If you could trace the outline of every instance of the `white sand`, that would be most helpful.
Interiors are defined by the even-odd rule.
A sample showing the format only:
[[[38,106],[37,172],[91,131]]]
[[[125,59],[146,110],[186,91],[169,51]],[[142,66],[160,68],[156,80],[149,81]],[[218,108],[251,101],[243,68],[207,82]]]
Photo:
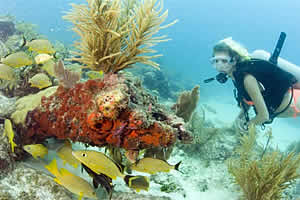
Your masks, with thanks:
[[[291,119],[275,118],[272,124],[265,126],[272,128],[273,138],[273,143],[272,143],[275,147],[278,146],[280,150],[284,151],[288,145],[292,142],[300,140],[300,118],[289,118]],[[205,102],[208,106],[215,109],[217,113],[210,112],[206,112],[206,118],[215,122],[221,126],[224,125],[228,125],[232,124],[239,112],[239,108],[236,106],[235,102],[226,102],[226,103],[214,101]]]

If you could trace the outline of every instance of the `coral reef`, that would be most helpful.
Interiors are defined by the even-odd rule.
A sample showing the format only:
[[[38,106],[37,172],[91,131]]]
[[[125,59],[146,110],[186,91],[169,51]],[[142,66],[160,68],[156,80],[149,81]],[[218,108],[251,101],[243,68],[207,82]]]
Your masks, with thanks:
[[[170,85],[170,84],[166,76],[163,72],[162,70],[153,70],[143,73],[143,85],[149,89],[153,91],[157,91],[158,92],[160,97],[167,99],[170,98],[174,98],[175,96],[171,90]]]
[[[7,55],[8,55],[9,51],[9,50],[6,45],[5,43],[0,40],[0,56],[1,58]]]
[[[16,109],[15,105],[16,99],[14,98],[8,98],[0,93],[0,118],[6,118],[12,114],[15,110]]]
[[[11,154],[10,148],[10,144],[7,137],[3,134],[4,129],[0,122],[0,180],[14,169],[15,165],[15,164],[12,153]],[[1,192],[1,188],[0,190]]]
[[[12,172],[7,174],[7,176],[0,181],[0,199],[3,200],[55,200],[71,200],[72,195],[62,187],[53,181],[51,177],[46,175],[42,172],[34,169],[24,167],[21,163]]]
[[[256,136],[255,127],[251,126],[249,131],[249,135],[244,135],[241,139],[241,146],[236,150],[239,157],[228,159],[228,169],[234,178],[234,182],[240,186],[243,192],[243,198],[250,200],[278,200],[282,199],[284,190],[286,189],[294,183],[296,179],[300,177],[299,171],[300,163],[300,155],[296,155],[292,152],[286,155],[283,154],[278,151],[269,152],[262,155],[257,155],[254,150],[256,141]]]
[[[177,101],[177,103],[172,106],[172,109],[175,110],[176,115],[183,118],[185,122],[188,122],[192,114],[196,108],[199,100],[199,90],[200,86],[196,85],[191,91],[185,91],[181,93]]]
[[[43,140],[49,137],[55,137],[59,139],[64,139],[69,138],[75,141],[83,142],[91,145],[104,146],[109,144],[117,147],[121,147],[128,150],[135,150],[159,147],[168,147],[175,143],[176,137],[186,133],[180,127],[180,123],[176,122],[176,117],[170,118],[171,115],[158,105],[156,101],[144,92],[138,85],[131,80],[123,79],[121,75],[109,74],[102,79],[94,80],[89,80],[83,83],[78,83],[72,88],[66,88],[61,85],[51,97],[43,97],[41,105],[28,114],[26,126],[29,129],[25,135],[27,143],[32,143]]]
[[[101,70],[105,73],[109,72],[114,73],[131,66],[136,63],[143,63],[158,68],[159,65],[151,60],[162,55],[150,55],[157,52],[150,48],[160,42],[167,41],[166,36],[153,36],[160,30],[168,27],[176,22],[161,26],[167,16],[167,11],[162,12],[162,2],[157,0],[129,1],[114,0],[110,1],[100,0],[87,0],[88,5],[77,5],[73,4],[73,10],[64,17],[75,25],[73,29],[80,36],[81,40],[75,43],[75,47],[80,51],[72,53],[79,56],[72,59],[87,65],[87,67],[97,71]]]
[[[47,97],[51,95],[56,91],[57,87],[58,86],[54,86],[41,91],[39,93],[30,95],[20,98],[16,101],[16,108],[15,112],[12,113],[11,117],[14,123],[17,124],[22,124],[24,127],[25,120],[28,112],[34,109],[39,105],[40,105],[42,97]]]
[[[15,32],[16,31],[15,26],[12,20],[14,19],[10,16],[1,16],[0,19],[0,39],[2,42],[6,42],[6,40],[7,40],[9,36],[13,35]]]

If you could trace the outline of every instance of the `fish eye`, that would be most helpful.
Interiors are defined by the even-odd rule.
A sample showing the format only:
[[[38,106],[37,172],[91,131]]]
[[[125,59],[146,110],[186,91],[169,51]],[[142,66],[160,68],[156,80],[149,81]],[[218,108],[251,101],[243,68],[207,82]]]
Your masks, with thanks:
[[[84,153],[82,153],[82,156],[84,157],[88,156]]]

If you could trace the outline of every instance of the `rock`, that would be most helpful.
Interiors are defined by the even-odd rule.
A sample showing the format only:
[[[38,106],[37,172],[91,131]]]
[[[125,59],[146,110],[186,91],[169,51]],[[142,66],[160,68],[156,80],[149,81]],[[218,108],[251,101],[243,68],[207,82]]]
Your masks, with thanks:
[[[55,200],[71,200],[72,194],[64,189],[63,187],[55,183],[52,178],[35,169],[27,168],[20,163],[12,172],[8,173],[8,176],[4,178],[0,181],[0,200]]]

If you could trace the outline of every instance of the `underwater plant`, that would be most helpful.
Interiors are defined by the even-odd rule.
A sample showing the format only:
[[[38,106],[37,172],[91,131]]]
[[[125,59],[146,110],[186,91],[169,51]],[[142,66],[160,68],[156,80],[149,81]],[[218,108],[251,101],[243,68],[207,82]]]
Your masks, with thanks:
[[[227,163],[229,173],[234,177],[234,182],[241,187],[243,194],[243,198],[250,200],[278,200],[282,199],[284,190],[291,186],[300,175],[298,171],[300,166],[300,155],[297,155],[293,152],[286,155],[283,154],[277,150],[272,152],[268,152],[261,156],[261,155],[256,154],[254,150],[256,142],[256,132],[254,126],[252,126],[249,131],[249,135],[242,136],[241,141],[241,146],[237,148],[236,153],[237,153],[237,157],[230,158]]]
[[[96,71],[102,70],[105,73],[109,72],[114,73],[131,66],[136,63],[141,63],[158,68],[160,66],[151,59],[161,56],[160,54],[150,55],[157,52],[151,48],[158,43],[163,42],[168,40],[165,35],[161,36],[154,36],[159,30],[164,29],[176,23],[176,21],[166,25],[160,26],[165,20],[168,14],[168,10],[163,12],[162,1],[152,0],[144,0],[140,1],[126,0],[127,1],[115,0],[110,1],[104,0],[87,0],[88,4],[77,5],[72,4],[73,10],[63,17],[74,24],[73,30],[80,36],[80,40],[73,44],[79,51],[72,52],[78,56],[71,59],[77,61],[85,65],[89,68]]]

